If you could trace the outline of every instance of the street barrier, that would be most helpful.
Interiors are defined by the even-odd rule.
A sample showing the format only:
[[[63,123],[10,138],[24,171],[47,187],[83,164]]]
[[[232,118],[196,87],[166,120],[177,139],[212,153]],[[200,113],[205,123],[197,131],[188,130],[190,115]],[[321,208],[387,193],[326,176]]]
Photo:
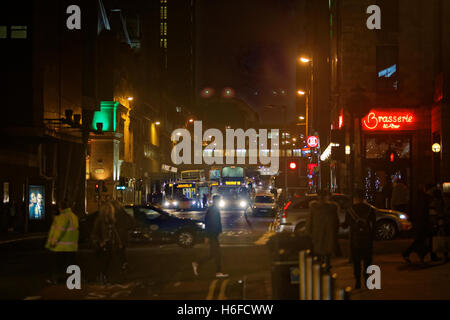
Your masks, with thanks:
[[[313,300],[320,300],[321,298],[321,291],[320,293],[321,285],[321,267],[317,260],[317,257],[314,257],[313,270]]]
[[[306,254],[307,254],[305,270],[306,270],[305,276],[306,276],[305,286],[306,288],[306,300],[312,300],[313,291],[312,278],[313,259],[311,255],[310,254],[310,250],[307,250]]]
[[[321,300],[331,300],[331,277],[329,273],[325,271],[323,271],[321,277]],[[321,268],[323,269],[321,270],[326,270],[326,265],[324,264],[322,264]]]
[[[319,264],[318,258],[313,256],[312,255],[310,250],[301,250],[298,255],[299,259],[299,296],[300,300],[350,300],[351,288],[347,286],[345,289],[337,287],[337,274],[335,273],[331,275],[326,265],[324,264]]]

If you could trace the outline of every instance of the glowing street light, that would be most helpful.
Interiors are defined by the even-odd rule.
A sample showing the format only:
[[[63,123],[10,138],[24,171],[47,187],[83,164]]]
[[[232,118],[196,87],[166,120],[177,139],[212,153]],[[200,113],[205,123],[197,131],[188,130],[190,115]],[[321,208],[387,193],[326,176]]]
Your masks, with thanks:
[[[299,90],[298,89],[297,94],[302,96],[305,95],[305,91],[301,90]]]
[[[160,125],[160,121],[156,121],[155,124],[155,125],[159,126]]]
[[[298,120],[305,120],[305,118],[306,117],[302,116],[297,117],[300,119]]]
[[[439,153],[441,150],[441,145],[438,143],[434,143],[432,146],[432,151],[435,153]]]
[[[130,96],[130,97],[127,98],[128,101],[132,101],[134,98]]]
[[[195,122],[194,121],[193,117],[192,119],[191,117],[188,121],[191,123]]]
[[[305,57],[301,57],[300,60],[302,63],[308,63],[312,60],[310,59]]]

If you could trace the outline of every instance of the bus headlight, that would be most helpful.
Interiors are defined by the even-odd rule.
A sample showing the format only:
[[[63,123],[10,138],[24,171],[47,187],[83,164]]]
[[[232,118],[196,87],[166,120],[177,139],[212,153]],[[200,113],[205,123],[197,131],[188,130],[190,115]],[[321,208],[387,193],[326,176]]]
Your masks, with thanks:
[[[247,202],[243,200],[242,201],[241,200],[239,204],[241,208],[245,208],[247,206]]]
[[[225,206],[225,201],[224,200],[220,200],[219,202],[219,206],[220,208],[224,208]]]

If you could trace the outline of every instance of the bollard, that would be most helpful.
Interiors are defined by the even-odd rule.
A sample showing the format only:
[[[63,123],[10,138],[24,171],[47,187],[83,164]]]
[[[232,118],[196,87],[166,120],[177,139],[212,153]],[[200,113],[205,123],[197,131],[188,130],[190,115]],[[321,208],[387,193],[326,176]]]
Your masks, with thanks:
[[[350,300],[351,290],[352,292],[352,290],[350,286],[349,286],[345,288],[344,295],[344,300]]]
[[[300,300],[305,300],[306,298],[306,251],[300,251],[299,254],[299,291],[300,289],[299,296]]]
[[[313,266],[313,300],[320,300],[321,296],[321,268],[320,264],[316,263],[314,263]]]
[[[335,300],[336,299],[337,281],[337,275],[338,274],[334,273],[331,275],[330,284],[330,293],[331,299]]]
[[[330,274],[326,271],[322,273],[321,280],[321,300],[331,300],[331,278]],[[324,264],[322,264],[322,269],[325,270],[326,270],[326,265]]]
[[[310,251],[309,250],[307,251],[308,257],[307,255],[306,261],[305,276],[306,278],[305,285],[306,283],[305,288],[306,292],[305,296],[306,300],[312,300],[312,274],[313,262],[313,258],[309,255]]]
[[[340,288],[336,288],[335,291],[335,299],[333,300],[344,300],[344,289]]]

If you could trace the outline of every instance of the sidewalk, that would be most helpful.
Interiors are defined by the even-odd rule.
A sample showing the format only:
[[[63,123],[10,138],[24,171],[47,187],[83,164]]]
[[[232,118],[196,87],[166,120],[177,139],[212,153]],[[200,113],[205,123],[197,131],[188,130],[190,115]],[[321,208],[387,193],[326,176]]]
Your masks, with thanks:
[[[64,285],[55,285],[46,287],[36,296],[31,296],[24,299],[27,300],[94,300],[117,299],[142,299],[143,297],[136,296],[141,284],[138,282],[130,282],[123,284],[108,285],[88,284],[82,284],[81,289],[79,290],[70,290]]]
[[[40,239],[44,239],[47,237],[47,233],[45,232],[22,233],[18,232],[1,232],[0,235],[0,245],[16,242],[30,240]]]
[[[436,262],[430,262],[421,267],[418,263],[407,264],[402,258],[400,254],[386,254],[382,255],[374,255],[373,264],[378,265],[381,270],[381,290],[375,290],[361,289],[352,291],[351,296],[351,300],[444,300],[450,299],[450,263]],[[337,282],[338,286],[344,288],[348,286],[353,288],[355,283],[353,276],[353,265],[348,263],[348,259],[341,258],[333,260],[333,265],[332,272],[337,273],[338,277]]]

